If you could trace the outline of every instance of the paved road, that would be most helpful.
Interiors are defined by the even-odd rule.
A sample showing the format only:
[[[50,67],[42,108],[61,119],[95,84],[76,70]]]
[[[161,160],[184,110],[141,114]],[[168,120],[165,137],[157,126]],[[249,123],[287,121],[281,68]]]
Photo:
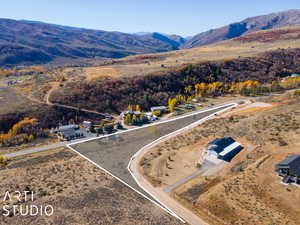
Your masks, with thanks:
[[[180,219],[182,218],[190,224],[205,224],[200,218],[177,202],[162,191],[152,190],[153,187],[142,184],[143,178],[137,173],[135,161],[133,155],[141,157],[143,152],[142,149],[150,143],[156,142],[157,140],[162,141],[167,136],[171,135],[176,135],[186,129],[190,129],[192,124],[198,123],[212,117],[217,113],[232,107],[236,106],[236,103],[228,103],[205,110],[200,111],[163,121],[151,124],[143,127],[132,129],[98,138],[87,138],[80,141],[63,142],[19,152],[12,153],[4,155],[9,158],[26,155],[51,149],[66,146],[66,145],[99,167],[112,175],[120,181],[157,205],[163,208],[171,214]],[[138,153],[142,154],[136,155]]]
[[[23,151],[19,151],[7,154],[2,155],[8,159],[11,158],[27,155],[40,152],[49,150],[54,149],[61,147],[65,147],[66,145],[71,144],[79,141],[77,140],[71,140],[73,141],[69,141],[59,142],[54,144],[42,146],[30,149],[25,150]],[[91,140],[91,137],[89,137],[81,139],[83,141]]]
[[[125,132],[121,132],[94,140],[86,142],[69,145],[70,148],[97,166],[113,176],[120,181],[143,196],[166,210],[171,214],[175,216],[178,215],[191,224],[205,224],[200,218],[192,213],[162,191],[158,193],[157,190],[150,190],[150,186],[141,185],[140,179],[144,179],[136,172],[136,167],[132,166],[137,158],[134,157],[142,155],[142,154],[135,155],[138,153],[142,153],[141,149],[158,140],[163,140],[164,137],[175,132],[181,131],[188,128],[196,122],[200,122],[208,117],[214,117],[214,115],[220,111],[236,106],[233,102],[229,104],[220,106],[200,111],[187,115],[156,123],[143,127],[129,130]],[[173,212],[175,207],[176,213]]]
[[[22,150],[24,151],[19,151],[11,153],[6,154],[2,155],[7,158],[11,158],[15,157],[22,156],[26,155],[40,152],[57,148],[62,147],[79,142],[83,142],[90,141],[94,139],[99,139],[99,136],[98,138],[94,136],[95,137],[90,137],[79,139],[81,140],[76,140],[61,142],[49,145],[42,146],[30,149]],[[186,116],[192,115],[198,112],[193,112],[185,115]],[[160,122],[166,122],[171,121],[175,118],[173,118]],[[112,135],[116,135],[120,132],[118,132]],[[86,111],[89,112],[93,112],[91,111]],[[209,109],[212,110],[213,108]],[[199,111],[200,112],[204,110]],[[152,125],[156,123],[151,124]],[[134,130],[136,129],[131,129]],[[64,105],[63,107],[65,107]],[[141,128],[143,128],[142,126]]]

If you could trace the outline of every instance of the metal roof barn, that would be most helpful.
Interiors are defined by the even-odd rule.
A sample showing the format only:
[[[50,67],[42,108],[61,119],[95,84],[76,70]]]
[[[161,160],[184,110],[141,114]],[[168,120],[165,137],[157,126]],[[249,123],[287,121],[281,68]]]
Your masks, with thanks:
[[[235,141],[233,138],[229,137],[225,138],[222,138],[216,139],[213,141],[209,143],[208,151],[209,151],[217,153],[217,157],[222,160],[230,162],[243,148],[240,143]]]

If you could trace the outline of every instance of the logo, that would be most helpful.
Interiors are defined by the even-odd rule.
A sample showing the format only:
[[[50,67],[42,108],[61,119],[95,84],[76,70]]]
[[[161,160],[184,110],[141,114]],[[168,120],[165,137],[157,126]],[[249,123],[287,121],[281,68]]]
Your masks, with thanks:
[[[18,215],[23,216],[49,216],[53,215],[54,211],[54,209],[52,205],[37,205],[33,204],[34,202],[34,192],[32,191],[17,191],[9,192],[11,191],[6,191],[3,196],[2,199],[3,204],[4,202],[1,212],[1,216],[10,217]]]

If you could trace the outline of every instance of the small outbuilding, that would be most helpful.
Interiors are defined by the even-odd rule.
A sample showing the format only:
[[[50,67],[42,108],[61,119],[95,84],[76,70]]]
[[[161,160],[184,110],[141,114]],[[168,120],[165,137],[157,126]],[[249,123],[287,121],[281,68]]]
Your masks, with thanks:
[[[277,164],[276,163],[275,170],[279,176],[283,177],[283,183],[289,184],[287,183],[293,183],[300,184],[300,155],[291,155],[282,161]]]
[[[229,137],[225,137],[227,138],[220,138],[216,139],[208,144],[207,152],[208,154],[216,156],[219,159],[229,162],[243,149],[242,145],[238,142],[236,142],[233,138]]]
[[[151,107],[151,112],[158,111],[160,111],[162,113],[166,111],[167,109],[167,107],[165,106],[158,106],[154,107]]]

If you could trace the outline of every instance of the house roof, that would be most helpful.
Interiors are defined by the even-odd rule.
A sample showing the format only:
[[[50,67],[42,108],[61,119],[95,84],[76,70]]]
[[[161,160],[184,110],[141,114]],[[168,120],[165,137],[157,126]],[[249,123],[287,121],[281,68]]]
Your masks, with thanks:
[[[215,151],[215,152],[219,153],[223,151],[224,151],[225,148],[229,146],[235,142],[235,140],[230,137],[226,137],[228,138],[218,138],[213,141],[209,143],[209,150]]]
[[[127,111],[123,111],[123,115],[124,113],[125,115],[128,114],[133,114],[133,111],[129,110],[125,110]]]
[[[165,106],[157,106],[155,107],[151,107],[151,111],[165,110],[168,108]]]
[[[297,176],[300,176],[300,155],[292,155],[278,163],[276,166],[280,168],[281,167],[288,167],[291,171],[291,173]]]
[[[60,131],[66,130],[75,129],[79,126],[76,125],[66,125],[62,126],[59,126],[58,129]]]
[[[288,157],[277,164],[278,165],[287,166],[294,162],[298,160],[300,160],[300,155],[292,155]]]
[[[71,137],[75,135],[76,134],[75,130],[63,130],[62,132],[61,130],[62,135],[67,138],[67,137]]]
[[[238,148],[240,148],[241,144],[239,142],[235,142],[231,144],[225,148],[224,149],[221,153],[220,151],[220,155],[223,156],[224,156],[230,152]]]

